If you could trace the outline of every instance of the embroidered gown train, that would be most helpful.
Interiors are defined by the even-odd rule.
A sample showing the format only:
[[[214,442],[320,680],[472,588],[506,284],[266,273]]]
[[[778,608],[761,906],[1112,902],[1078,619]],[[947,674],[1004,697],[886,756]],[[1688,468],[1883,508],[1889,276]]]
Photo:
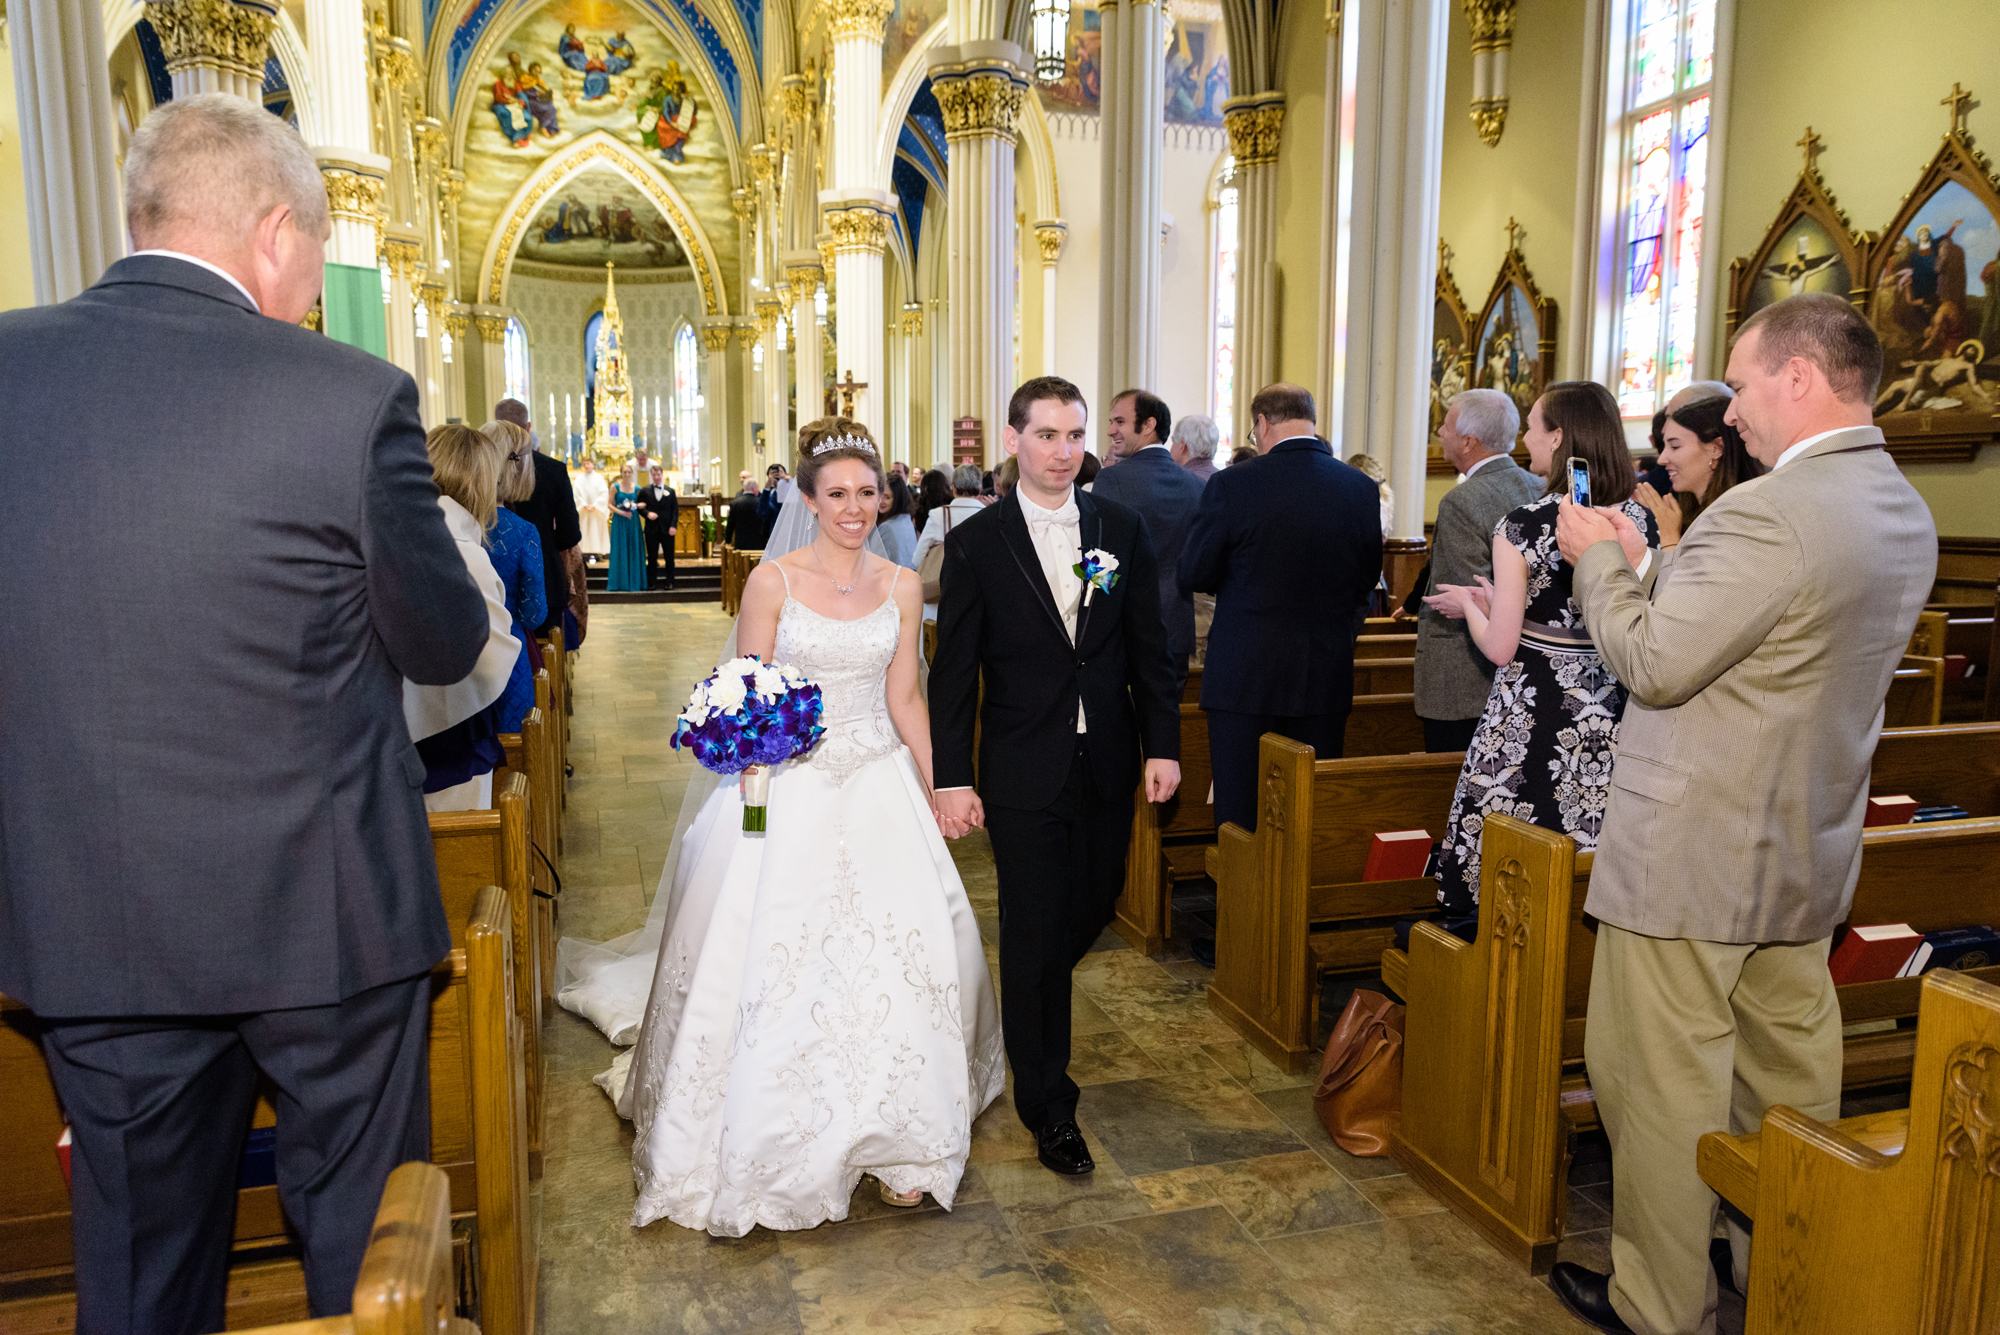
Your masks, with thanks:
[[[787,595],[777,625],[774,660],[803,669],[823,690],[825,736],[809,755],[777,767],[770,778],[767,835],[744,835],[737,785],[727,781],[708,797],[682,843],[646,1012],[629,1070],[599,1077],[635,1124],[636,1226],[664,1218],[721,1236],[742,1236],[754,1225],[797,1230],[846,1217],[850,1197],[864,1171],[901,1193],[921,1188],[949,1208],[969,1152],[972,1120],[1003,1090],[1004,1064],[998,1015],[977,925],[958,874],[932,818],[918,769],[888,716],[886,675],[901,633],[893,594],[878,609],[855,620],[829,619]]]

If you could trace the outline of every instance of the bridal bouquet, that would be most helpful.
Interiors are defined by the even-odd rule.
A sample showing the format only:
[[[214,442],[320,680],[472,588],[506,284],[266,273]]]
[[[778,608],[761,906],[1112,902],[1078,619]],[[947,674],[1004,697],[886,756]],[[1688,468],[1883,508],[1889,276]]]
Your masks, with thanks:
[[[719,775],[743,774],[744,831],[764,832],[769,779],[768,768],[810,751],[821,740],[823,702],[820,688],[796,669],[744,656],[724,663],[694,689],[671,737],[672,747],[691,749],[700,765]]]

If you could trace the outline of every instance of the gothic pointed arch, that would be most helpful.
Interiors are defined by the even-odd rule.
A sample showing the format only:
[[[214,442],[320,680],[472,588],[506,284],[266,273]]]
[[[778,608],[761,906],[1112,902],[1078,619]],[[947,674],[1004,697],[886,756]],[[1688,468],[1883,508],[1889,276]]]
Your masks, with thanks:
[[[705,314],[712,316],[729,314],[727,288],[717,254],[693,209],[672,183],[636,150],[604,131],[593,131],[549,157],[523,182],[500,213],[487,245],[480,269],[479,291],[488,304],[504,304],[512,262],[525,230],[542,204],[568,177],[597,166],[609,167],[646,195],[658,207],[688,255],[700,290]]]

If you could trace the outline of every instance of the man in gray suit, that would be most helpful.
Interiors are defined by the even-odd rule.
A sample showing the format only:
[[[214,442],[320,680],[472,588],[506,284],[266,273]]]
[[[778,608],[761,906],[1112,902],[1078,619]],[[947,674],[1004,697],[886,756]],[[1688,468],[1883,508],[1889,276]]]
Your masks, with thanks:
[[[1195,616],[1192,596],[1181,593],[1177,578],[1178,560],[1203,492],[1203,482],[1174,461],[1165,438],[1171,426],[1171,411],[1161,399],[1143,390],[1128,390],[1112,402],[1108,431],[1121,466],[1100,473],[1092,493],[1138,510],[1158,563],[1161,605],[1168,633],[1168,648],[1176,674],[1176,695],[1185,684],[1195,643]]]
[[[1459,483],[1441,499],[1434,529],[1426,595],[1442,584],[1469,585],[1492,578],[1494,528],[1506,514],[1542,494],[1543,482],[1517,465],[1510,455],[1521,423],[1511,396],[1493,388],[1462,391],[1449,402],[1439,435],[1445,458],[1461,475]],[[1465,751],[1469,746],[1490,692],[1495,665],[1473,644],[1466,621],[1448,618],[1426,605],[1419,613],[1415,657],[1415,709],[1423,724],[1427,752]]]
[[[0,655],[0,985],[38,1014],[51,1074],[71,1124],[78,1331],[165,1334],[221,1330],[238,1166],[261,1072],[276,1085],[278,1192],[300,1238],[313,1314],[345,1313],[382,1189],[396,1163],[428,1157],[428,971],[450,948],[421,791],[426,771],[403,721],[402,683],[452,684],[470,672],[487,637],[485,605],[445,527],[409,376],[384,361],[298,326],[319,294],[330,214],[318,167],[296,132],[252,102],[217,93],[163,103],[140,125],[126,156],[128,225],[138,250],[64,305],[1,314],[0,565],[17,652]],[[119,488],[80,487],[77,479],[117,475]]]
[[[1695,1175],[1695,1143],[1705,1131],[1751,1132],[1778,1102],[1820,1119],[1838,1116],[1842,1066],[1841,1015],[1826,964],[1832,931],[1846,916],[1857,880],[1871,757],[1883,723],[1883,700],[1934,578],[1938,541],[1928,508],[1886,453],[1871,410],[1884,359],[1879,341],[1859,311],[1832,295],[1801,295],[1763,309],[1737,335],[1726,377],[1736,396],[1726,418],[1769,473],[1731,490],[1702,512],[1674,549],[1647,560],[1631,522],[1563,503],[1557,536],[1595,644],[1630,692],[1585,910],[1598,919],[1585,1058],[1612,1149],[1615,1199],[1610,1277],[1564,1262],[1551,1277],[1558,1296],[1599,1329],[1657,1334],[1714,1330],[1717,1286],[1709,1246],[1718,1199]],[[1736,1281],[1741,1284],[1747,1237],[1731,1223]]]

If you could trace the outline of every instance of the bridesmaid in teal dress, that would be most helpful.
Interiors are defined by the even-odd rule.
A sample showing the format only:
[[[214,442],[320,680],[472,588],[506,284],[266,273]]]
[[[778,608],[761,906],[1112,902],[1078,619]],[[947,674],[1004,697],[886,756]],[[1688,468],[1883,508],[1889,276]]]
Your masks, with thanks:
[[[610,559],[607,587],[608,592],[644,592],[647,587],[643,533],[636,511],[637,492],[634,465],[628,461],[622,469],[611,497],[610,533]]]

